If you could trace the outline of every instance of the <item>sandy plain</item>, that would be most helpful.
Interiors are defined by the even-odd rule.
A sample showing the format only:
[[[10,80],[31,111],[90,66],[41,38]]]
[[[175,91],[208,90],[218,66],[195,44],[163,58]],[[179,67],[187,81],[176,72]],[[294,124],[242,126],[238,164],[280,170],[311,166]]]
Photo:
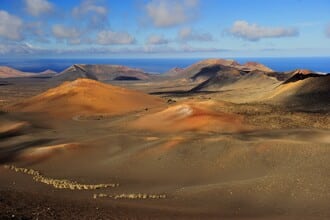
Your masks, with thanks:
[[[289,82],[255,72],[236,78],[228,77],[228,70],[217,70],[217,76],[201,73],[207,78],[192,80],[186,77],[169,76],[138,81],[112,81],[102,82],[86,79],[65,82],[53,81],[47,78],[8,78],[5,85],[0,86],[0,218],[6,219],[203,219],[330,219],[329,203],[330,199],[330,157],[329,76],[315,77]],[[195,66],[187,68],[188,73],[194,70]],[[291,73],[290,77],[300,73]]]

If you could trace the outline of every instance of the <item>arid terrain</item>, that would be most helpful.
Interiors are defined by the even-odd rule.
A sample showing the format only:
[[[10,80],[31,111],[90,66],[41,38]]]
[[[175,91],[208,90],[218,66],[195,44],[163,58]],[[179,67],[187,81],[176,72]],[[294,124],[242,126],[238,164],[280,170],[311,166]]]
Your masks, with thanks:
[[[262,64],[251,62],[240,64],[232,60],[212,59],[201,61],[183,69],[175,68],[164,74],[150,74],[140,70],[122,66],[104,65],[74,65],[60,73],[49,71],[37,74],[25,73],[6,67],[0,68],[0,219],[330,219],[330,75],[316,73],[311,70],[293,70],[289,72],[276,72]]]

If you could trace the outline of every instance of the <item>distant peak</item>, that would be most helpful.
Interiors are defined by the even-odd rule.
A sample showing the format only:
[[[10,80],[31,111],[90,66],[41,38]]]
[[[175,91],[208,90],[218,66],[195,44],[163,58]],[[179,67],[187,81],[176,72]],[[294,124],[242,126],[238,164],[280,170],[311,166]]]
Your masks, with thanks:
[[[218,64],[216,65],[232,66],[239,65],[239,63],[234,60],[230,59],[219,59],[214,58],[210,59],[202,60],[202,61],[198,63],[203,64],[210,65],[214,65]]]
[[[298,81],[304,80],[308,78],[315,77],[322,77],[327,76],[327,75],[315,73],[315,72],[305,69],[297,69],[292,73],[290,78],[283,83],[284,84],[285,84]]]
[[[22,71],[6,66],[0,66],[0,78],[4,78],[19,77],[31,76],[31,73],[22,72]]]
[[[292,73],[294,74],[298,74],[307,75],[315,72],[312,71],[307,69],[297,69]]]
[[[270,68],[262,64],[257,62],[256,62],[251,61],[247,62],[243,65],[241,66],[245,67],[250,68],[254,70],[258,70],[268,72],[272,72],[274,71]]]
[[[199,64],[206,65],[220,65],[228,67],[232,67],[237,69],[240,70],[247,71],[252,72],[250,71],[258,70],[266,72],[274,72],[272,69],[260,63],[251,61],[246,63],[242,65],[236,61],[232,59],[216,59],[212,58],[214,59],[209,59],[203,60],[197,63],[196,65],[201,65]]]
[[[57,72],[53,70],[49,69],[45,70],[39,73],[40,74],[56,74]]]
[[[184,70],[184,68],[176,67],[173,68],[168,71],[171,72],[180,72]]]

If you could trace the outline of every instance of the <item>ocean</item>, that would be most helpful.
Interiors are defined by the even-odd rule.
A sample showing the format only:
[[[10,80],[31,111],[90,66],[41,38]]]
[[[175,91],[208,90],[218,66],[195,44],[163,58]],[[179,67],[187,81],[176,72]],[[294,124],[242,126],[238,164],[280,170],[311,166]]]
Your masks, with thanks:
[[[31,72],[41,72],[47,69],[51,69],[57,72],[60,72],[74,64],[110,64],[123,65],[144,70],[144,71],[152,73],[163,73],[175,67],[183,68],[188,66],[205,58],[187,58],[169,59],[165,58],[149,59],[80,59],[76,58],[72,59],[68,58],[64,59],[57,59],[53,58],[51,59],[4,59],[0,60],[0,65],[5,65],[22,71]],[[244,63],[248,61],[253,61],[261,63],[271,68],[276,71],[282,72],[283,71],[289,71],[297,69],[309,69],[317,72],[330,73],[330,57],[299,57],[295,58],[291,57],[271,58],[225,58],[228,59],[234,59],[240,63]]]

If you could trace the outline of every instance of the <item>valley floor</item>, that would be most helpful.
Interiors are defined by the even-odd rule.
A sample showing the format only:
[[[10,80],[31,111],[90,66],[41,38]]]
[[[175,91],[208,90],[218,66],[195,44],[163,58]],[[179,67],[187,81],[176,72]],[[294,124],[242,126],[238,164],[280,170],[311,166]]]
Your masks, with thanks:
[[[198,93],[188,94],[162,93],[174,89],[187,90],[193,86],[176,85],[163,83],[121,83],[120,86],[136,89],[149,93],[155,93],[164,100],[164,106],[148,107],[122,115],[95,114],[86,116],[78,115],[69,119],[52,117],[46,114],[16,112],[9,110],[8,105],[24,100],[52,88],[56,84],[46,84],[41,80],[23,80],[13,79],[8,81],[9,85],[0,86],[0,177],[0,219],[224,219],[329,219],[330,183],[330,114],[327,108],[308,108],[276,104],[268,102],[253,102],[245,103],[229,98],[236,96],[235,91],[228,91],[224,93]]]

